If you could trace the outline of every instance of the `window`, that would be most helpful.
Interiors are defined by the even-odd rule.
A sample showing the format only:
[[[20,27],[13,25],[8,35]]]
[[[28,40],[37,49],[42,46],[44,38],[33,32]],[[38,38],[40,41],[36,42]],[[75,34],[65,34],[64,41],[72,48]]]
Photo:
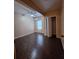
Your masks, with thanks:
[[[37,28],[38,30],[42,30],[42,20],[38,20],[37,23]]]

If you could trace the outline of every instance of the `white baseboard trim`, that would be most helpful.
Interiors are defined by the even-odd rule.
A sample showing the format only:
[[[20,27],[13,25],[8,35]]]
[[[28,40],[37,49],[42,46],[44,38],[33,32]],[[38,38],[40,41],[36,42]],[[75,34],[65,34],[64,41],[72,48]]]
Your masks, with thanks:
[[[27,35],[26,36],[32,34],[33,33],[25,34],[20,36],[22,36],[14,37],[14,40]],[[34,32],[33,32],[34,33]]]

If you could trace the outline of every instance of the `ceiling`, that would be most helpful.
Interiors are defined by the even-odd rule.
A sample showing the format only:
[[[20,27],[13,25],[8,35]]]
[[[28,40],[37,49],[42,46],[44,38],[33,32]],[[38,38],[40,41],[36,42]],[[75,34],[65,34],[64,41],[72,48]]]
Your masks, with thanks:
[[[48,11],[52,11],[61,9],[62,5],[64,0],[17,0],[18,2],[22,2],[26,4],[36,10],[42,13],[42,14],[48,12]]]
[[[25,6],[21,4],[16,1],[14,3],[14,12],[17,13],[21,14],[22,15],[28,15],[34,17],[38,17],[43,15],[34,10],[28,7],[29,6],[25,7]]]

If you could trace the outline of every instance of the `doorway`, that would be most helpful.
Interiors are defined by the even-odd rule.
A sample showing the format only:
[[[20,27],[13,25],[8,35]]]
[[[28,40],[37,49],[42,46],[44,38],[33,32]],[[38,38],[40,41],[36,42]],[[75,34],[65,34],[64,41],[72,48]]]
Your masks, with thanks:
[[[56,39],[56,17],[51,17],[51,20],[52,24],[51,22],[52,28],[51,26],[52,32],[52,37],[55,37]]]

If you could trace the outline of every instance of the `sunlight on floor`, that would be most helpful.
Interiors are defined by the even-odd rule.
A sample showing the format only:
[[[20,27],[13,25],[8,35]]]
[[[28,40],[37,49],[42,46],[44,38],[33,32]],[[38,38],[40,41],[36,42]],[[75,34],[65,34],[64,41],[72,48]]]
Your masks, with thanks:
[[[31,59],[36,59],[37,53],[37,49],[33,49],[31,57]]]
[[[37,38],[37,44],[41,46],[42,44],[43,46],[44,40],[42,35],[38,35]]]

